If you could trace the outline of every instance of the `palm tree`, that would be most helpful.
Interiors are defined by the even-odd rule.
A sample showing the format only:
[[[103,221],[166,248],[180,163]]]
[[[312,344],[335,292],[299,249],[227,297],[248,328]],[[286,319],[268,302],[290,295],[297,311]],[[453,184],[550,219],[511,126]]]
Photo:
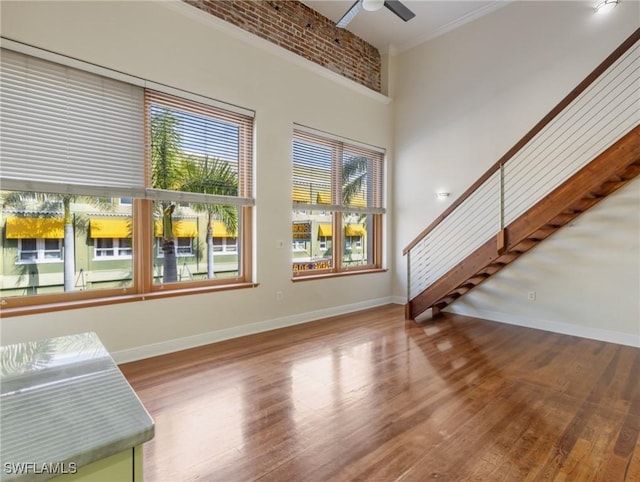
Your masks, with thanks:
[[[152,186],[155,188],[169,190],[174,188],[179,179],[179,159],[181,155],[180,142],[180,136],[176,128],[178,121],[167,108],[155,112],[152,107],[151,126],[151,148]],[[162,248],[164,256],[163,263],[163,282],[177,282],[177,265],[176,254],[172,229],[172,216],[176,205],[168,201],[161,201],[162,225]]]
[[[218,159],[210,159],[206,157],[202,160],[191,156],[184,164],[182,172],[184,177],[178,188],[183,191],[219,195],[236,196],[238,191],[238,175],[231,167],[228,162]],[[206,241],[207,245],[207,279],[214,279],[213,230],[212,224],[214,220],[221,220],[228,233],[236,233],[238,226],[237,208],[233,206],[207,203],[197,203],[190,205],[194,211],[206,213],[207,219]]]
[[[350,205],[357,196],[367,196],[363,200],[366,206],[370,207],[372,192],[372,181],[370,173],[370,159],[360,156],[354,156],[349,158],[343,163],[342,170],[342,201],[344,205]],[[359,213],[356,223],[366,227],[368,215],[364,213]],[[371,236],[367,236],[366,240],[368,245],[366,252],[370,252],[371,244],[373,240]],[[350,251],[346,257],[350,262],[352,255]]]
[[[366,194],[370,195],[369,177],[369,158],[359,156],[355,156],[350,158],[343,163],[342,172],[342,200],[344,205],[349,205],[354,198],[366,188],[367,190]]]
[[[169,109],[152,110],[151,131],[152,184],[154,188],[179,191],[220,195],[237,196],[238,190],[238,176],[229,163],[222,160],[192,155],[186,155],[182,152],[181,137],[177,128],[180,121]],[[202,203],[191,204],[193,210],[207,214],[207,278],[211,280],[214,276],[213,240],[212,224],[214,219],[222,221],[228,232],[237,232],[237,209],[232,206]],[[162,216],[162,249],[164,254],[163,267],[163,282],[177,282],[177,263],[172,226],[172,217],[176,207],[173,203],[164,200],[161,204]]]

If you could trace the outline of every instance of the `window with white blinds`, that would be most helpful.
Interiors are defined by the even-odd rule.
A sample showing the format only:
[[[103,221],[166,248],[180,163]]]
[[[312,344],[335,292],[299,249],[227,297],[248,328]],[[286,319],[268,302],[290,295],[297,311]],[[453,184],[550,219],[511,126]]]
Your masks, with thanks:
[[[252,148],[253,136],[253,117],[152,90],[147,90],[145,96],[151,142],[151,189],[147,190],[147,197],[154,199],[174,198],[179,201],[206,201],[240,206],[253,204]]]
[[[142,192],[144,184],[144,94],[140,87],[2,48],[0,64],[0,110],[0,154],[2,158],[0,169],[0,181],[5,189],[81,194]]]
[[[7,40],[2,44],[0,67],[0,218],[3,236],[0,246],[0,257],[4,260],[0,291],[4,315],[23,314],[26,307],[41,311],[44,305],[69,304],[92,298],[109,303],[115,298],[158,296],[198,290],[252,286],[253,132],[253,111],[120,73]]]
[[[166,283],[194,282],[201,278],[189,271],[182,276],[175,256],[198,258],[199,251],[207,254],[195,265],[204,267],[201,276],[208,280],[235,278],[244,281],[247,273],[245,268],[250,254],[248,217],[254,201],[252,195],[252,141],[253,120],[251,116],[153,90],[146,90],[145,99],[150,142],[149,153],[151,188],[147,190],[147,197],[154,200],[154,224],[160,227],[156,232],[156,241],[162,253],[162,263],[158,261],[154,267],[154,284],[161,290]],[[214,257],[216,244],[240,240],[240,248],[232,253],[224,263],[224,273]],[[184,242],[191,237],[192,246],[200,247],[187,253],[178,246],[182,236]],[[197,221],[189,223],[183,220],[194,215]]]
[[[356,143],[300,126],[294,126],[292,156],[292,191],[293,211],[292,237],[293,277],[297,278],[360,270],[381,268],[382,246],[383,186],[384,171],[383,166],[384,153],[381,149]]]
[[[373,214],[383,213],[383,151],[376,148],[353,144],[318,133],[313,133],[307,128],[295,128],[293,142],[293,198],[294,208],[321,209],[345,212],[359,212]]]

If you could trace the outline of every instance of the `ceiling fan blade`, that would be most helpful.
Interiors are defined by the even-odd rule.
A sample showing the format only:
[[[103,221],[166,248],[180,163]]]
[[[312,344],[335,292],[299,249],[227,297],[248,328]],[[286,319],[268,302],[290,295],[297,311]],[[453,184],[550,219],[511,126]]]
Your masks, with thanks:
[[[385,0],[384,5],[386,7],[399,17],[406,22],[412,19],[416,15],[411,10],[404,5],[398,0]]]
[[[349,9],[337,23],[335,27],[341,28],[345,28],[356,15],[361,11],[362,7],[362,0],[357,0]]]

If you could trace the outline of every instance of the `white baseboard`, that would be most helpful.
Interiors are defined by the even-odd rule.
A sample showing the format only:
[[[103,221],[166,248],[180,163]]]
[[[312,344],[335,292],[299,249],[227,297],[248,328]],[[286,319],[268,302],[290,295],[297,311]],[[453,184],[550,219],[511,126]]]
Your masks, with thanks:
[[[239,337],[317,320],[393,303],[392,297],[386,297],[345,305],[268,320],[243,325],[200,334],[113,352],[111,355],[115,362],[119,364],[156,356]]]
[[[640,334],[633,334],[590,327],[576,325],[568,323],[532,318],[519,315],[509,314],[495,311],[483,310],[467,307],[450,306],[444,311],[452,313],[515,325],[585,338],[613,343],[635,347],[640,347]]]
[[[390,302],[394,304],[404,305],[408,302],[407,301],[406,297],[398,296],[392,296]]]

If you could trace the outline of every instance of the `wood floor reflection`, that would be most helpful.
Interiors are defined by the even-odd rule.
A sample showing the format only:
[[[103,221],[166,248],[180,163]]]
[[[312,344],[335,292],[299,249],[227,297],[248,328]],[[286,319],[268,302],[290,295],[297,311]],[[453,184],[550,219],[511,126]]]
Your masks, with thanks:
[[[124,373],[155,420],[157,436],[144,447],[145,481],[208,481],[421,481],[640,481],[640,349],[452,315],[421,325],[403,321],[403,307],[391,305],[210,345],[120,366]]]

